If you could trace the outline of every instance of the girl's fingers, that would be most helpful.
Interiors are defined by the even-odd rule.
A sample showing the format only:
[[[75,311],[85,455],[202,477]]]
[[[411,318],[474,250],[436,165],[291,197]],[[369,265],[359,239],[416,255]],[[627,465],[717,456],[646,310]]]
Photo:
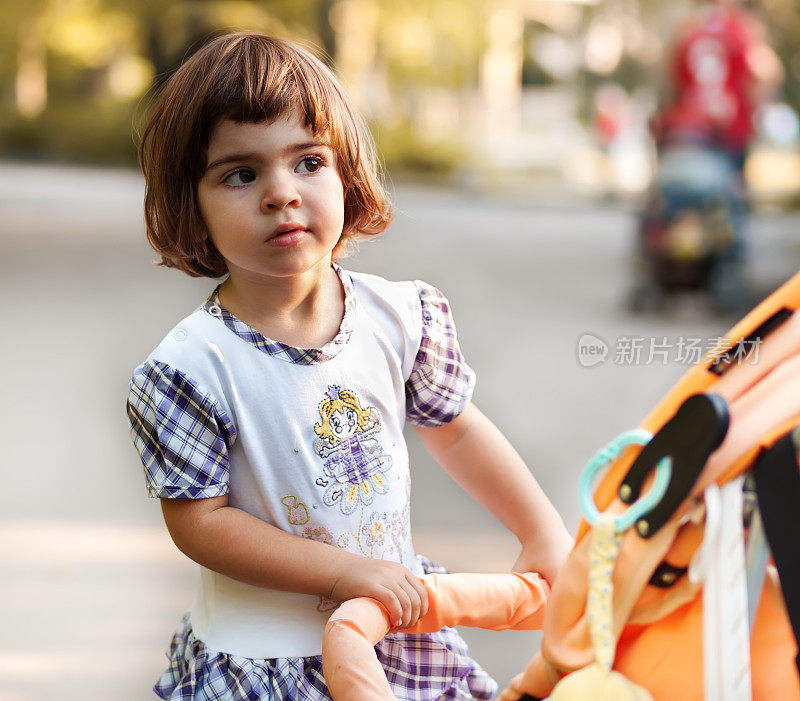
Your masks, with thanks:
[[[408,615],[404,618],[403,627],[406,628],[414,624],[418,620],[420,611],[420,599],[418,594],[408,582],[405,582],[403,586],[404,592],[408,598],[409,602],[409,606],[407,611]]]
[[[409,572],[402,583],[403,590],[408,596],[410,603],[410,614],[408,620],[404,621],[405,628],[416,623],[419,619],[427,610],[427,593],[420,579]]]
[[[389,616],[391,627],[397,627],[397,622],[402,620],[403,612],[402,606],[400,601],[396,594],[393,590],[386,588],[382,588],[378,594],[377,592],[374,596],[386,609]]]
[[[341,585],[343,591],[339,592],[339,581],[334,585],[333,593],[338,593],[343,600],[356,596],[372,596],[386,608],[392,632],[407,628],[416,623],[418,619],[426,614],[428,610],[427,592],[422,581],[399,563],[395,563],[368,561],[371,569],[365,569],[362,581],[357,579],[350,583],[352,586]],[[367,579],[371,570],[377,576]],[[370,584],[362,589],[361,583]]]
[[[428,610],[428,598],[427,591],[421,579],[413,574],[409,574],[407,577],[420,599],[420,606],[419,617],[421,618],[425,616]]]
[[[399,601],[402,611],[400,623],[396,626],[400,629],[407,628],[411,623],[413,604],[412,596],[403,587],[401,583],[394,592]]]

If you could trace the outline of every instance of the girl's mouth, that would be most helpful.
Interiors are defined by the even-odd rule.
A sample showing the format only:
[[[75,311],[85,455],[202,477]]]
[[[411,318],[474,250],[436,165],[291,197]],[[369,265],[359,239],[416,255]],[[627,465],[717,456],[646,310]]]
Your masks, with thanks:
[[[301,225],[295,222],[289,222],[280,225],[275,229],[267,240],[267,244],[280,247],[289,246],[297,244],[309,231]]]

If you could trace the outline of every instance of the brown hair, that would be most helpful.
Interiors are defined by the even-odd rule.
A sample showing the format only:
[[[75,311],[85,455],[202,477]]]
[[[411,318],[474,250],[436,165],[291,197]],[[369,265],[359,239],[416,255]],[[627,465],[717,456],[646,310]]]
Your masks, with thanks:
[[[162,256],[161,265],[177,268],[193,276],[219,277],[228,272],[224,261],[208,236],[197,203],[197,185],[207,166],[207,147],[214,127],[226,118],[238,122],[271,122],[299,107],[304,123],[317,136],[324,136],[335,154],[337,169],[344,188],[344,231],[332,253],[335,258],[343,254],[348,240],[361,235],[374,235],[383,232],[392,218],[391,204],[381,182],[373,140],[330,70],[309,52],[286,41],[255,33],[236,33],[222,36],[205,45],[180,66],[161,91],[139,143],[139,162],[145,178],[144,214],[147,237],[152,247]]]

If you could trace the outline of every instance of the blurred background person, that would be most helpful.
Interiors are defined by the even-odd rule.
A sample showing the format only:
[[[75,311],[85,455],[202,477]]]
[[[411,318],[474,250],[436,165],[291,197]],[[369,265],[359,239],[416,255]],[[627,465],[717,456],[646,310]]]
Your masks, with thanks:
[[[748,197],[744,175],[745,157],[756,133],[756,118],[759,105],[769,98],[784,76],[780,62],[766,40],[764,27],[746,5],[730,0],[721,0],[699,6],[679,28],[667,67],[668,94],[651,123],[657,150],[657,173],[640,219],[638,256],[630,305],[636,311],[661,307],[673,292],[687,290],[707,290],[716,311],[743,313],[752,303],[746,274]]]
[[[654,122],[655,135],[659,144],[682,138],[690,140],[693,131],[700,140],[707,141],[728,153],[739,171],[743,170],[746,152],[756,133],[756,116],[759,106],[771,98],[783,79],[783,71],[780,61],[766,38],[766,29],[756,15],[752,3],[735,0],[717,0],[712,3],[702,4],[679,29],[669,67],[671,94]]]

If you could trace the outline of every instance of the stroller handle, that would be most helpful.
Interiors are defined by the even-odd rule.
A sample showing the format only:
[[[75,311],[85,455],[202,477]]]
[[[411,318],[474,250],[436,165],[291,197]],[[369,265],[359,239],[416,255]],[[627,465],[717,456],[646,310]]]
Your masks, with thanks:
[[[429,607],[427,614],[402,633],[433,633],[446,626],[462,625],[493,630],[538,630],[543,627],[545,606],[551,588],[538,573],[477,574],[471,573],[450,574],[430,574],[420,577],[427,591]],[[388,612],[377,600],[363,597],[346,601],[331,615],[324,632],[322,654],[323,671],[330,694],[335,701],[388,701],[395,698],[373,648],[391,629]]]

